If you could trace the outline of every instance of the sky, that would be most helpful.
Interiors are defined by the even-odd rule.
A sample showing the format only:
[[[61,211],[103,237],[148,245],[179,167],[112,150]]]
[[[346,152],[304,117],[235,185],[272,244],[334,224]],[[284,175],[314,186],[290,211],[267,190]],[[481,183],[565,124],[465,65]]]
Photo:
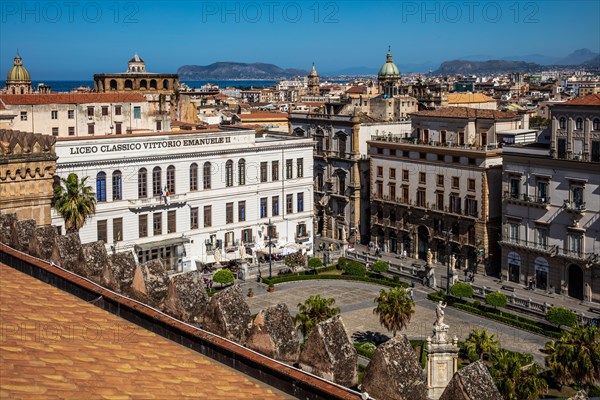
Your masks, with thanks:
[[[125,72],[129,59],[137,52],[146,63],[147,71],[172,74],[182,65],[206,65],[219,61],[256,62],[272,63],[284,68],[299,68],[309,70],[313,61],[320,75],[353,67],[370,67],[375,74],[383,62],[389,45],[397,63],[403,71],[413,65],[438,65],[443,61],[475,56],[499,58],[532,54],[563,57],[577,49],[586,48],[600,53],[600,1],[581,1],[495,1],[473,0],[449,1],[300,1],[275,0],[255,1],[96,1],[76,0],[54,1],[21,1],[1,0],[0,5],[0,79],[7,75],[17,48],[33,80],[91,80],[94,73]]]

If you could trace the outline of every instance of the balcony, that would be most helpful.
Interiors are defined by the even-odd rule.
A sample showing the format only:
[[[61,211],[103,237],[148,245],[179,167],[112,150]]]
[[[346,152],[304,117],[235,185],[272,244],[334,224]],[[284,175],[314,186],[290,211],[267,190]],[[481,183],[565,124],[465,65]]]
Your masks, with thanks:
[[[547,243],[531,241],[516,238],[506,237],[500,237],[500,246],[506,246],[514,248],[519,248],[527,250],[530,250],[552,256],[556,255],[558,249],[558,245],[550,245]]]
[[[563,210],[564,209],[570,212],[577,213],[584,213],[586,210],[586,203],[584,202],[577,202],[566,200],[564,200],[563,206]]]
[[[303,243],[307,241],[311,238],[311,232],[309,231],[306,231],[302,232],[298,232],[295,237],[296,242],[301,243]]]
[[[546,196],[537,196],[533,195],[512,193],[508,191],[504,191],[503,195],[503,199],[504,199],[515,204],[519,204],[531,206],[538,206],[546,209],[549,204],[550,206],[550,197]]]
[[[157,208],[165,209],[167,208],[184,206],[187,202],[187,194],[173,194],[166,198],[163,196],[158,196],[128,200],[130,210],[137,210]]]

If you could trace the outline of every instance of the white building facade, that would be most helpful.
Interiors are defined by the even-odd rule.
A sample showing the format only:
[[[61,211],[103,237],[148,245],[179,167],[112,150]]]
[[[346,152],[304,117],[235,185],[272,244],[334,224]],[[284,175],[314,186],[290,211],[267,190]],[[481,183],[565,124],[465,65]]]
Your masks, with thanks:
[[[170,270],[179,271],[193,269],[197,266],[237,261],[255,251],[266,253],[268,236],[275,242],[275,249],[287,247],[308,252],[312,250],[313,189],[312,140],[272,134],[260,137],[252,130],[223,130],[116,136],[97,138],[61,139],[57,141],[56,152],[59,157],[57,175],[63,177],[72,172],[88,179],[87,183],[94,187],[97,200],[96,213],[79,231],[83,243],[104,239],[110,252],[133,251],[141,263],[161,257]],[[53,212],[53,224],[64,227],[64,220]]]

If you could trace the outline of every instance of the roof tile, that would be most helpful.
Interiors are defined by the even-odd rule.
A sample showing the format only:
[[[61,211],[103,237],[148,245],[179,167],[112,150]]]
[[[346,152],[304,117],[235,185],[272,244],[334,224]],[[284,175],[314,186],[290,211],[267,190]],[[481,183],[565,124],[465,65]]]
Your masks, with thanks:
[[[0,95],[0,100],[7,105],[29,105],[52,104],[70,104],[93,103],[113,103],[136,102],[146,102],[145,97],[139,93],[53,93],[51,94],[35,94],[13,95]]]

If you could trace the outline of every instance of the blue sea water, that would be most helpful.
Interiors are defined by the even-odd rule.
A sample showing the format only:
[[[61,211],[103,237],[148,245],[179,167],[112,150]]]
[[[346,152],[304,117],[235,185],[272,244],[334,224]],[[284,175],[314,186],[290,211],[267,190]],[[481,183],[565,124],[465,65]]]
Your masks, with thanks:
[[[192,88],[198,88],[207,83],[215,84],[222,88],[227,87],[248,87],[261,88],[273,86],[277,83],[277,81],[271,80],[218,80],[214,81],[181,81]],[[80,87],[86,87],[93,88],[93,81],[33,81],[32,85],[35,90],[39,83],[43,83],[51,87],[52,92],[67,92]]]

